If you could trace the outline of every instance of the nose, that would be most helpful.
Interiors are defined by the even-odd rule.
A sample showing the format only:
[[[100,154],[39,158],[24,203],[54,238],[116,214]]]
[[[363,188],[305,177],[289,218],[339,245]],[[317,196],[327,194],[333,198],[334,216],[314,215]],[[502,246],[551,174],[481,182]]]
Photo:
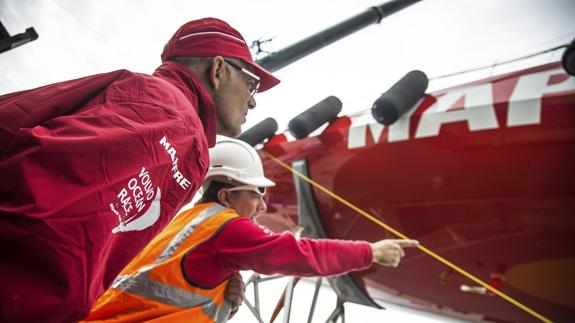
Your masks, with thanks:
[[[263,197],[260,197],[259,202],[257,208],[258,213],[262,213],[266,211],[267,209],[267,205],[264,200]]]
[[[248,102],[248,107],[249,109],[253,109],[255,108],[257,104],[254,98],[254,96],[250,96],[250,98]]]

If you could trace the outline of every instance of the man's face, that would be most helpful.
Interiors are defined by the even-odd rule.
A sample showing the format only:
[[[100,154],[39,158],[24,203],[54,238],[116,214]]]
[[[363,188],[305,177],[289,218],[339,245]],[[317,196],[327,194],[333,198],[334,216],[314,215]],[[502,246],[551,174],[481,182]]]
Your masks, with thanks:
[[[259,194],[253,191],[245,190],[238,191],[228,192],[228,201],[232,209],[236,210],[241,217],[247,217],[253,219],[262,213],[266,211],[267,207],[262,195]]]
[[[259,82],[240,70],[242,68],[249,70],[241,61],[237,60],[233,61],[226,58],[227,62],[225,64],[228,69],[229,75],[216,92],[214,98],[216,106],[217,128],[217,134],[224,135],[230,137],[237,137],[241,132],[241,125],[246,122],[246,118],[248,111],[257,105],[251,93]]]

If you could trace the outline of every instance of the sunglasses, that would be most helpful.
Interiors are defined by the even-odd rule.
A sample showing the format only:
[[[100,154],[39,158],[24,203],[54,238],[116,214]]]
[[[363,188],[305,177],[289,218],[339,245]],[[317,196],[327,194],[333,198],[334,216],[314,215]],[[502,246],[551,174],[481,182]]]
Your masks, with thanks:
[[[254,80],[254,82],[250,84],[250,96],[254,96],[257,92],[260,86],[260,77],[245,68],[234,62],[228,59],[224,59],[225,62],[231,66],[242,72],[247,75],[252,79]]]
[[[253,185],[251,185],[247,184],[249,185],[244,185],[238,186],[231,188],[228,189],[228,191],[242,191],[244,190],[251,191],[255,192],[261,196],[265,195],[266,191],[266,187],[260,187]]]

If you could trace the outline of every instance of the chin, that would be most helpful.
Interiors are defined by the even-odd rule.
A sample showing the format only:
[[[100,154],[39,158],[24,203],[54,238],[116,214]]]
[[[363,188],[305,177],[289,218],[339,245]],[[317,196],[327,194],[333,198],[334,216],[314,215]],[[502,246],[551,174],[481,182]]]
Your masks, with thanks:
[[[230,129],[229,134],[230,132],[229,137],[235,138],[238,137],[241,133],[241,126],[239,127],[234,129]]]
[[[241,133],[241,130],[234,130],[229,129],[222,131],[218,132],[218,135],[222,135],[227,137],[234,138],[238,137]]]

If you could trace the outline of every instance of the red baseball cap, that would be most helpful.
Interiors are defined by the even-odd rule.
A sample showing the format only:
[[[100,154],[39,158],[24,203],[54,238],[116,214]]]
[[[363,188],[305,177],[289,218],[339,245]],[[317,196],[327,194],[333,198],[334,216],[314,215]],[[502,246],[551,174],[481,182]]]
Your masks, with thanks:
[[[191,21],[183,25],[170,39],[161,56],[162,63],[172,57],[180,56],[201,57],[220,56],[239,59],[248,64],[256,75],[260,77],[260,86],[257,92],[263,92],[277,85],[281,81],[270,73],[255,63],[244,39],[240,33],[224,21],[214,18],[205,18],[197,20]]]

